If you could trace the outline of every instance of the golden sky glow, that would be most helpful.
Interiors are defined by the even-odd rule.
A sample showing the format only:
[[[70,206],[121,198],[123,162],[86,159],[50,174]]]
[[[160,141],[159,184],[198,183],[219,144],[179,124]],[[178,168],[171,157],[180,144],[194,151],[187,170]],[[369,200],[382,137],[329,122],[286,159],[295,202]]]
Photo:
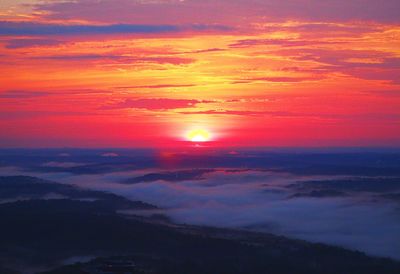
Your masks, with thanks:
[[[206,142],[211,140],[211,133],[204,129],[194,129],[189,131],[188,131],[186,135],[186,138],[192,142]]]

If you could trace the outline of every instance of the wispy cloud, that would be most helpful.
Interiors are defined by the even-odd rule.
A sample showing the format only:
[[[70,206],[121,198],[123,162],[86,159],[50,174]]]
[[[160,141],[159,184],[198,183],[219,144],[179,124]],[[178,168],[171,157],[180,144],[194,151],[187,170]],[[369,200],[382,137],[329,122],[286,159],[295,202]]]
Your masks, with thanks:
[[[240,79],[233,82],[231,83],[235,84],[239,84],[257,82],[269,82],[286,83],[284,82],[291,83],[295,83],[309,81],[314,81],[322,79],[322,77],[320,76],[299,77],[294,77],[278,76],[268,76],[264,77],[259,77],[244,79]]]
[[[207,110],[203,111],[189,111],[179,112],[182,114],[186,114],[191,115],[195,114],[210,115],[228,115],[247,116],[270,116],[289,117],[293,117],[306,116],[306,114],[298,114],[289,112],[279,111],[253,111],[227,110]]]
[[[9,35],[18,36],[31,35],[35,36],[46,35],[67,35],[108,34],[151,34],[174,33],[190,31],[200,32],[209,31],[229,31],[233,29],[231,27],[219,25],[205,25],[195,24],[183,26],[179,25],[152,25],[130,24],[91,25],[89,24],[84,25],[51,24],[38,23],[32,22],[22,22],[0,21],[0,35]]]
[[[210,103],[215,101],[200,100],[188,99],[179,99],[157,98],[150,98],[146,99],[127,99],[121,102],[101,107],[104,109],[121,109],[132,108],[152,110],[164,110],[186,108],[192,108],[201,103]]]
[[[103,60],[109,62],[111,61],[119,63],[131,63],[129,64],[138,63],[150,63],[161,64],[182,65],[189,64],[195,62],[195,59],[190,58],[178,57],[142,57],[132,56],[128,55],[106,54],[72,54],[68,55],[46,55],[31,57],[31,59],[41,60],[66,61],[94,61]]]
[[[50,39],[11,39],[6,41],[6,45],[5,47],[9,49],[14,49],[25,48],[41,46],[54,46],[64,43],[61,41]]]
[[[50,95],[52,93],[40,91],[34,91],[14,90],[10,90],[8,91],[0,92],[0,98],[7,99],[15,99],[30,98],[46,96]]]
[[[179,88],[192,87],[197,85],[191,84],[159,84],[157,85],[137,85],[131,86],[117,87],[115,88],[122,89],[156,89],[173,88]]]
[[[75,1],[46,2],[35,5],[36,11],[44,12],[46,18],[53,19],[77,19],[101,22],[140,22],[149,23],[182,22],[186,23],[193,22],[208,22],[223,23],[227,22],[235,24],[248,20],[256,20],[261,18],[273,20],[302,20],[307,21],[311,20],[322,21],[358,21],[362,20],[369,21],[399,22],[398,10],[400,9],[400,4],[398,0],[386,0],[384,5],[374,0],[357,1],[353,0],[347,1],[343,0],[331,1],[309,0],[289,0],[285,1],[265,0],[224,0],[216,1],[212,0],[158,1],[152,1],[110,0],[99,1],[95,0],[79,0]]]
[[[242,39],[244,40],[239,40],[229,45],[232,48],[250,48],[256,46],[262,45],[267,46],[293,47],[300,47],[309,46],[322,45],[338,44],[342,43],[338,41],[334,41],[328,42],[330,41],[312,40],[301,40],[279,39]]]

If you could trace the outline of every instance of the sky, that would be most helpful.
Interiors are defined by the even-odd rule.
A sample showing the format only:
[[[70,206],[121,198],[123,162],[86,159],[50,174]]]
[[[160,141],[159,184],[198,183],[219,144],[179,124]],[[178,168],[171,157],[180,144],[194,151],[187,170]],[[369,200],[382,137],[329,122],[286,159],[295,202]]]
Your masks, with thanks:
[[[316,147],[321,146],[400,146],[400,2],[396,0],[377,1],[373,0],[284,0],[78,0],[72,1],[0,0],[0,147],[166,147],[183,145],[190,141],[207,141],[210,146]]]

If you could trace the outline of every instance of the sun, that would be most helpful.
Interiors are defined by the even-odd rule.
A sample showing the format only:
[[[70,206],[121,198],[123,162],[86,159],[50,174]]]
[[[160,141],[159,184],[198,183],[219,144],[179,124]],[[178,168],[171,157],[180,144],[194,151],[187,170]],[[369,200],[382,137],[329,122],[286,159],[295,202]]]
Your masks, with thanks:
[[[211,135],[207,130],[201,129],[196,129],[189,131],[186,135],[187,139],[192,142],[205,142],[210,141],[211,137]]]

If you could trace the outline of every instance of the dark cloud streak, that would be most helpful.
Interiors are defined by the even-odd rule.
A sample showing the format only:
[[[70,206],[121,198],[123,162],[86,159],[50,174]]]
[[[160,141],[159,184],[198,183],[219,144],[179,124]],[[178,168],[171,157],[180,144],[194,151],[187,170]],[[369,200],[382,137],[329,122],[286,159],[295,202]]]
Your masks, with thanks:
[[[0,35],[22,36],[27,35],[37,36],[44,35],[90,35],[101,34],[105,35],[118,34],[152,34],[175,33],[190,31],[198,32],[213,31],[230,31],[232,28],[220,25],[197,25],[195,24],[186,26],[170,25],[152,25],[130,24],[91,25],[77,25],[55,24],[45,24],[29,22],[18,22],[0,21]]]

